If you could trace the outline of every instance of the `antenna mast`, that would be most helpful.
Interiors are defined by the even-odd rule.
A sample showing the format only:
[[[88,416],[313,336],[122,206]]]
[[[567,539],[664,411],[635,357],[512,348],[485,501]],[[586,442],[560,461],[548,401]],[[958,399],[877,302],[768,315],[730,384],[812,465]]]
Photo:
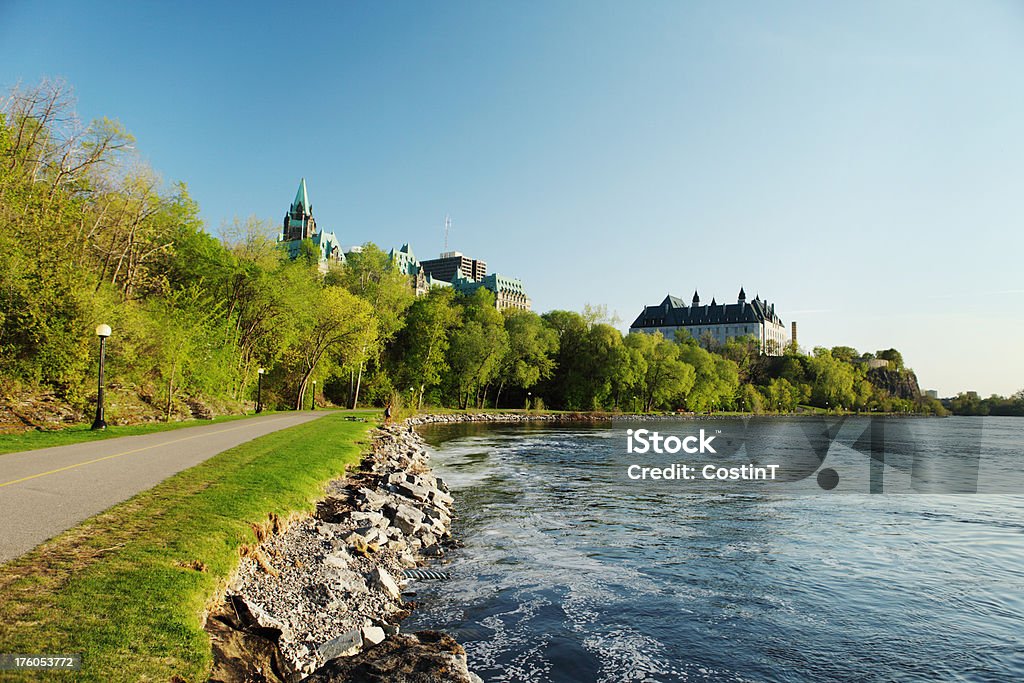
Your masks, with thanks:
[[[448,240],[449,232],[451,225],[451,219],[449,214],[446,214],[445,218],[444,227],[444,252],[448,253]]]

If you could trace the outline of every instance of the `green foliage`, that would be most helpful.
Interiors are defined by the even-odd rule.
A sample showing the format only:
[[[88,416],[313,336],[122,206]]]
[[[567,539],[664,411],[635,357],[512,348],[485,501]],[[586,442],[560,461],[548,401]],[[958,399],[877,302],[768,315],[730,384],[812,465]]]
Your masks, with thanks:
[[[851,347],[818,348],[808,357],[791,348],[781,356],[766,355],[755,338],[737,338],[715,345],[680,331],[673,340],[642,334],[623,336],[606,307],[586,305],[581,313],[555,310],[544,314],[497,310],[493,295],[483,288],[466,297],[444,287],[415,298],[408,276],[398,271],[385,252],[370,242],[322,274],[318,248],[305,239],[294,261],[276,240],[277,225],[251,216],[222,225],[218,239],[206,232],[197,205],[183,183],[166,185],[130,152],[131,135],[113,120],[77,123],[67,87],[48,81],[33,89],[15,92],[0,113],[0,263],[0,372],[6,385],[50,391],[81,408],[92,398],[97,359],[94,325],[109,322],[115,332],[108,342],[108,382],[133,392],[165,420],[181,416],[196,399],[240,407],[253,406],[259,368],[266,368],[261,396],[267,408],[307,407],[313,380],[324,392],[317,398],[355,407],[359,402],[470,407],[545,405],[564,410],[796,410],[800,405],[861,410],[944,410],[936,403],[908,394],[910,372],[895,348],[861,355]],[[957,398],[951,409],[966,413],[1016,414],[1021,400]],[[863,361],[876,356],[891,363],[885,374],[869,374]]]
[[[682,347],[681,360],[694,368],[696,378],[692,390],[686,395],[685,404],[689,409],[697,412],[717,409],[724,409],[730,407],[740,385],[738,368],[735,362],[706,350],[698,345],[687,345]]]
[[[694,367],[682,360],[683,348],[679,344],[665,339],[660,333],[652,335],[637,333],[626,336],[626,344],[629,349],[635,351],[635,361],[634,366],[637,370],[637,383],[638,395],[642,397],[644,411],[649,411],[658,408],[670,407],[673,402],[687,395],[694,386],[696,375]]]
[[[415,391],[417,408],[422,405],[426,392],[439,385],[449,366],[447,355],[453,330],[457,329],[460,322],[460,312],[455,302],[454,292],[448,288],[439,288],[431,291],[425,296],[415,300],[408,310],[405,327],[399,332],[397,341],[390,349],[388,364],[398,387],[412,387]]]
[[[814,350],[814,357],[810,362],[810,368],[815,378],[813,386],[813,398],[816,405],[839,409],[852,407],[855,402],[855,395],[853,390],[855,378],[855,373],[853,368],[850,364],[834,358],[829,350],[819,347]]]
[[[504,324],[508,339],[508,350],[502,359],[498,369],[497,378],[499,383],[495,397],[495,407],[499,405],[502,390],[507,387],[514,388],[525,391],[531,389],[541,381],[549,379],[553,374],[556,362],[554,357],[558,349],[558,336],[554,330],[546,326],[540,316],[535,313],[513,309],[505,313]]]
[[[901,353],[895,349],[891,348],[883,351],[877,351],[875,355],[878,359],[889,360],[891,368],[898,370],[904,369],[904,361]]]

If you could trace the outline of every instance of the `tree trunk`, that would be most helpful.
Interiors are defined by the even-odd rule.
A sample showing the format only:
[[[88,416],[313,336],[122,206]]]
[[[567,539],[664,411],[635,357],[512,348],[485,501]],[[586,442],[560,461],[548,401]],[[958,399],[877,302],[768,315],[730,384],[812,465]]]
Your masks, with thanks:
[[[309,374],[305,374],[300,384],[300,387],[299,387],[295,405],[295,410],[302,410],[303,406],[303,401],[306,388],[308,380]]]
[[[173,371],[170,380],[169,378],[167,393],[167,398],[165,412],[165,422],[170,422],[170,417],[172,404],[173,390]]]
[[[363,370],[363,362],[360,362],[356,378],[355,386],[352,398],[351,409],[356,409],[357,407],[361,383],[361,377]]]

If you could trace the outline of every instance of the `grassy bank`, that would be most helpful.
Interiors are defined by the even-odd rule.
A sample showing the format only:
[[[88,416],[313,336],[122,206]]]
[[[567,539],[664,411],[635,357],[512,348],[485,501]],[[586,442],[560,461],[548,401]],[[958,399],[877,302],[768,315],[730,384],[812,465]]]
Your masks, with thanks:
[[[237,565],[241,545],[256,542],[253,525],[265,523],[271,513],[284,517],[294,511],[311,510],[325,482],[359,460],[370,424],[345,420],[345,413],[335,413],[321,419],[268,435],[220,454],[91,519],[0,568],[0,653],[83,653],[83,671],[64,677],[88,681],[168,681],[175,675],[190,681],[206,680],[210,664],[210,644],[201,625],[201,613]],[[37,680],[41,673],[32,671],[19,680]]]
[[[139,435],[238,420],[255,417],[254,413],[242,415],[228,415],[206,420],[194,419],[167,423],[163,422],[121,426],[111,426],[103,430],[93,431],[89,424],[76,425],[62,429],[42,431],[32,430],[15,434],[0,434],[0,454],[40,449],[127,436]],[[361,409],[353,411],[346,410],[344,414],[364,417],[378,415],[381,411],[377,409]],[[272,414],[276,411],[264,411],[262,415]]]
[[[124,426],[110,426],[103,430],[92,431],[90,424],[83,424],[55,430],[31,430],[14,434],[0,434],[0,454],[54,447],[127,436],[138,435],[237,420],[254,416],[250,414],[222,416],[207,420],[194,419],[175,422],[157,422]]]

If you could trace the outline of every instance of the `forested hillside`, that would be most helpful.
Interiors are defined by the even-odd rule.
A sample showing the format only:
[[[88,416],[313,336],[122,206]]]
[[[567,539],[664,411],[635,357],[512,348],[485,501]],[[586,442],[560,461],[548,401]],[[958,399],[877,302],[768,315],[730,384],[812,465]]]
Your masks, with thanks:
[[[719,348],[704,348],[693,339],[623,334],[600,308],[546,313],[499,312],[486,289],[466,298],[442,288],[415,299],[406,277],[392,267],[385,253],[370,243],[344,265],[321,275],[312,246],[292,262],[275,241],[275,225],[253,218],[235,221],[212,235],[184,183],[166,183],[139,159],[132,136],[113,119],[79,123],[68,88],[59,82],[11,92],[0,113],[0,388],[12,414],[42,396],[80,418],[94,400],[97,359],[95,325],[107,322],[114,330],[108,342],[109,420],[167,419],[253,409],[259,368],[266,368],[262,397],[268,408],[308,407],[316,381],[317,400],[342,405],[398,403],[458,407],[545,407],[562,409],[790,411],[802,404],[849,410],[943,411],[938,403],[918,395],[916,379],[895,350],[862,355],[847,346],[764,357],[751,339],[734,340]],[[877,357],[891,361],[883,382],[875,384],[864,360]]]

